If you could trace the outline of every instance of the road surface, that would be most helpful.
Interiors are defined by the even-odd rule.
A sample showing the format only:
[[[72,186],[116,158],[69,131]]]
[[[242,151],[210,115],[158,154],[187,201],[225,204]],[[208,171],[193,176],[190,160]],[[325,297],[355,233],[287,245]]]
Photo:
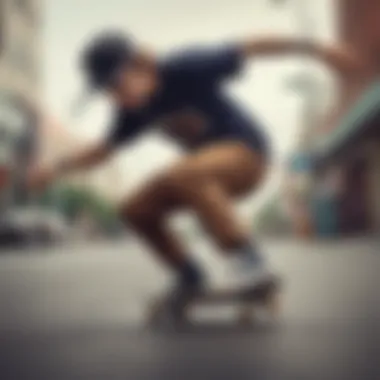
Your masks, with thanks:
[[[231,324],[232,310],[201,310],[199,317],[204,319],[201,327],[180,333],[162,334],[144,330],[144,309],[149,299],[167,286],[168,274],[149,257],[148,253],[136,242],[105,243],[59,248],[54,250],[17,255],[8,253],[0,257],[0,380],[46,379],[51,380],[102,379],[106,380],[131,379],[274,379],[380,379],[380,371],[378,362],[380,327],[379,287],[380,251],[378,242],[352,240],[344,242],[307,245],[295,242],[267,242],[266,248],[269,259],[286,280],[283,317],[281,323],[273,329],[263,325],[244,331]],[[203,243],[194,248],[216,285],[222,285],[225,273],[222,262],[209,246]]]

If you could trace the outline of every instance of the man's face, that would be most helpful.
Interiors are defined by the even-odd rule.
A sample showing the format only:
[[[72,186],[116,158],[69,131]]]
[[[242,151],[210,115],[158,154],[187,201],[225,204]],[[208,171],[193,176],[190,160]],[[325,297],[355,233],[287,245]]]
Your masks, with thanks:
[[[129,109],[137,109],[146,105],[157,89],[158,81],[157,73],[153,63],[146,61],[138,61],[127,64],[119,74],[113,85],[108,92],[113,100],[118,104]]]

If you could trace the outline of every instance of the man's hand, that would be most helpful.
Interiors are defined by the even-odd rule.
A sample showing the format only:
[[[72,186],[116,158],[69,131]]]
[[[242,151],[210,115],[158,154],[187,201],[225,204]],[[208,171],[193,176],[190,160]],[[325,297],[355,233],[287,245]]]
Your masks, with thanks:
[[[342,75],[347,76],[360,76],[366,72],[368,64],[368,60],[364,57],[359,55],[354,49],[347,45],[316,45],[313,55],[317,58],[321,60],[334,69]]]
[[[45,190],[52,182],[54,182],[58,175],[53,168],[43,167],[36,167],[31,170],[28,174],[27,181],[27,187],[33,192],[41,192]]]
[[[367,60],[363,57],[358,55],[351,47],[342,45],[328,45],[320,44],[316,42],[297,39],[277,37],[263,37],[253,40],[248,40],[241,45],[242,52],[245,57],[272,56],[294,54],[302,54],[311,56],[322,61],[342,75],[360,75],[366,70]]]
[[[59,177],[82,170],[89,169],[101,163],[109,157],[113,150],[104,145],[99,145],[85,150],[76,156],[67,159],[60,162],[56,165],[51,167],[39,168],[38,167],[31,171],[28,178],[28,185],[31,190],[40,191],[44,189]]]

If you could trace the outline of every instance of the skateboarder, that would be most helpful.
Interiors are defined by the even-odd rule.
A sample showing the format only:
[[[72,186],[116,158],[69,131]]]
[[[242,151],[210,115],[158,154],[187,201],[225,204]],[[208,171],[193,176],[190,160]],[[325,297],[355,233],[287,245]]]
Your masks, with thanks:
[[[240,42],[209,47],[198,47],[180,50],[162,59],[144,50],[127,36],[118,32],[108,32],[96,37],[84,48],[81,59],[82,68],[91,89],[104,93],[116,107],[108,137],[101,143],[78,155],[58,162],[51,167],[39,169],[31,175],[30,182],[31,187],[41,187],[61,176],[75,171],[87,169],[106,160],[113,152],[145,131],[150,125],[161,126],[186,149],[187,153],[180,162],[163,174],[153,178],[120,206],[120,215],[179,276],[173,294],[180,295],[200,289],[205,281],[201,270],[167,225],[168,216],[174,211],[186,209],[194,211],[203,226],[236,268],[236,277],[241,286],[259,284],[269,276],[269,270],[257,244],[251,238],[251,234],[240,225],[232,207],[235,200],[253,192],[261,183],[267,171],[271,156],[269,143],[261,123],[247,115],[223,90],[224,83],[241,72],[244,64],[258,58],[288,54],[305,54],[315,56],[348,75],[356,70],[357,62],[348,50],[284,38],[258,38]]]

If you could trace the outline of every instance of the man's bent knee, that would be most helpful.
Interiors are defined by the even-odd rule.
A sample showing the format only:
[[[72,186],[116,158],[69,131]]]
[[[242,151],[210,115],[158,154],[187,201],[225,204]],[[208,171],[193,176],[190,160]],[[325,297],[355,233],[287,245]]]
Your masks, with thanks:
[[[153,207],[150,207],[149,203],[143,204],[139,202],[135,202],[131,201],[124,204],[120,207],[120,213],[122,220],[132,228],[139,230],[147,228],[160,217]]]
[[[164,194],[167,199],[181,200],[189,194],[200,187],[204,181],[211,180],[198,171],[190,168],[184,168],[182,169],[177,169],[169,172],[162,176],[160,180],[160,191]]]

